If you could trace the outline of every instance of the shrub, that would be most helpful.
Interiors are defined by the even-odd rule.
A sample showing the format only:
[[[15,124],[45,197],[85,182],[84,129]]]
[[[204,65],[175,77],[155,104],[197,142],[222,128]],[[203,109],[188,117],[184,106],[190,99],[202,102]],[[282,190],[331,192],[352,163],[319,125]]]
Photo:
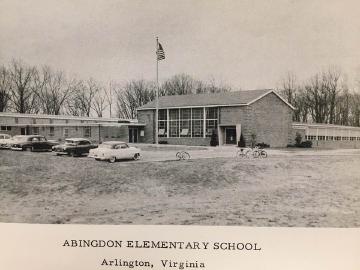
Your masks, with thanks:
[[[241,132],[240,139],[238,142],[238,147],[242,147],[240,148],[246,147],[246,143],[242,133]]]
[[[301,142],[300,146],[298,147],[305,148],[311,148],[312,146],[312,141],[306,140],[308,141],[305,141]]]
[[[296,147],[296,145],[292,144],[287,144],[287,147],[290,148]]]
[[[168,142],[166,141],[160,141],[157,143],[162,144],[168,144]]]
[[[213,129],[210,142],[210,146],[217,146],[219,144],[218,141],[218,137],[216,132],[214,128],[214,130]]]
[[[251,146],[253,149],[256,143],[256,133],[252,133],[251,136]]]
[[[256,146],[260,148],[269,148],[270,146],[270,145],[263,142],[261,143],[257,143]]]
[[[300,133],[296,132],[295,141],[295,145],[299,147],[301,145],[302,141],[302,137]]]

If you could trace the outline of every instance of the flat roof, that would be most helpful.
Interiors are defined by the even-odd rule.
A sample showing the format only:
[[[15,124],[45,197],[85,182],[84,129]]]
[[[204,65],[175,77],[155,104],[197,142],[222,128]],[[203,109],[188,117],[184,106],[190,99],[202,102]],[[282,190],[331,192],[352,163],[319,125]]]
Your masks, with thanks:
[[[307,128],[321,128],[319,129],[326,128],[343,129],[356,129],[360,130],[360,127],[352,126],[337,125],[333,124],[319,123],[307,123],[293,122],[292,125],[293,127],[298,129]]]
[[[125,126],[142,127],[146,125],[143,123],[119,123],[113,122],[115,123],[55,123],[49,124],[51,123],[39,124],[33,124],[29,123],[19,124],[2,124],[0,125],[15,127],[91,127],[95,126],[106,127],[120,127]]]
[[[0,112],[0,118],[1,116],[8,117],[29,118],[44,119],[49,119],[66,120],[70,120],[89,121],[110,122],[116,122],[114,123],[125,122],[133,123],[137,122],[137,119],[133,119],[113,118],[91,117],[81,116],[61,115],[36,114],[19,113],[7,112]]]

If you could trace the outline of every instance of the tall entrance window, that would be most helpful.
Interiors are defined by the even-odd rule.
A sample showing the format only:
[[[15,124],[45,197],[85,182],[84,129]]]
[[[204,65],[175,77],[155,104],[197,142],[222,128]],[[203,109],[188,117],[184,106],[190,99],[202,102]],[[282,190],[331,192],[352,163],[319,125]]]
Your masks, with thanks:
[[[191,109],[189,108],[186,109],[181,109],[180,112],[180,137],[190,137],[191,135]]]
[[[179,109],[170,109],[169,112],[169,137],[179,137]]]
[[[216,107],[209,107],[211,108],[206,108],[206,137],[211,137],[211,136],[215,129],[215,131],[216,131],[218,123],[218,108]]]
[[[195,108],[185,108],[163,109],[159,109],[158,120],[158,137],[211,137],[214,130],[217,130],[218,124],[218,108],[216,107],[210,108],[199,107]]]
[[[203,137],[203,121],[204,123],[203,116],[204,118],[203,112],[203,108],[193,108],[192,111],[192,137]]]
[[[160,109],[158,113],[158,133],[159,137],[166,137],[167,135],[167,110],[165,109]]]

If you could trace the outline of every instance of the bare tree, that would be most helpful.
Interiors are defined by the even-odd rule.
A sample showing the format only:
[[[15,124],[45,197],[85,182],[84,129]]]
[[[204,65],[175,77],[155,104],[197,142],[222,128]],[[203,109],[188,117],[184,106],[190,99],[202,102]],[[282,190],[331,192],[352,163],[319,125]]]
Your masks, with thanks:
[[[13,60],[10,67],[10,73],[12,84],[13,84],[10,91],[10,98],[12,107],[15,112],[22,113],[36,113],[40,111],[37,100],[37,95],[34,94],[34,76],[36,72],[35,68],[24,64],[20,61]]]
[[[72,115],[79,116],[91,116],[91,111],[93,107],[93,103],[96,95],[100,91],[101,87],[98,82],[91,78],[85,82],[81,81],[77,81],[73,86],[73,94],[69,101],[68,101],[66,105],[68,113]]]
[[[172,77],[164,82],[161,87],[162,93],[164,95],[183,95],[190,94],[194,93],[195,80],[190,76],[186,74],[177,74]]]
[[[10,96],[11,88],[12,87],[11,82],[10,75],[8,71],[5,67],[6,66],[1,66],[0,69],[0,112],[3,112],[7,110],[8,105]]]
[[[125,84],[122,88],[117,91],[116,96],[116,102],[118,114],[118,117],[123,118],[130,118],[128,119],[136,118],[137,108],[151,101],[155,98],[155,84],[151,82],[147,82],[143,80],[134,80]]]
[[[106,92],[104,88],[99,88],[94,97],[92,104],[92,108],[95,112],[98,118],[99,117],[103,117],[103,114],[108,105],[107,102],[107,97]]]
[[[335,109],[337,97],[340,91],[339,83],[340,81],[341,73],[339,69],[335,67],[330,67],[327,71],[322,74],[323,82],[323,86],[328,95],[328,107],[329,105],[328,114],[328,123],[333,124],[335,120]]]
[[[283,79],[281,80],[280,93],[290,104],[294,104],[295,102],[295,97],[299,88],[295,74],[291,72],[287,72]]]
[[[59,115],[66,101],[72,93],[72,87],[71,83],[68,83],[63,72],[61,71],[53,72],[51,68],[45,65],[40,72],[36,72],[35,81],[35,93],[38,97],[43,114],[44,113],[48,114],[52,114]]]
[[[109,114],[110,118],[112,117],[113,113],[113,105],[115,97],[114,96],[117,91],[116,89],[120,88],[118,84],[116,82],[112,81],[111,81],[108,86],[109,87],[104,89],[105,94],[105,98],[108,106],[109,108]]]

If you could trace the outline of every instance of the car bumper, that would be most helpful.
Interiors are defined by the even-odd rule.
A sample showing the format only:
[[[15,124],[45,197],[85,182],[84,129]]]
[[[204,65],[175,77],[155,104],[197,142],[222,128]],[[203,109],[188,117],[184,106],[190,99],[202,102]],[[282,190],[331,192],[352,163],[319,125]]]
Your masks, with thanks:
[[[70,153],[63,151],[52,151],[57,155],[67,155]]]
[[[0,149],[9,149],[12,147],[9,145],[5,144],[1,144],[0,147]]]
[[[99,155],[97,154],[89,153],[88,157],[93,158],[99,160],[107,160],[110,158],[107,156]]]
[[[17,151],[21,151],[24,150],[20,147],[10,147],[11,150]]]

